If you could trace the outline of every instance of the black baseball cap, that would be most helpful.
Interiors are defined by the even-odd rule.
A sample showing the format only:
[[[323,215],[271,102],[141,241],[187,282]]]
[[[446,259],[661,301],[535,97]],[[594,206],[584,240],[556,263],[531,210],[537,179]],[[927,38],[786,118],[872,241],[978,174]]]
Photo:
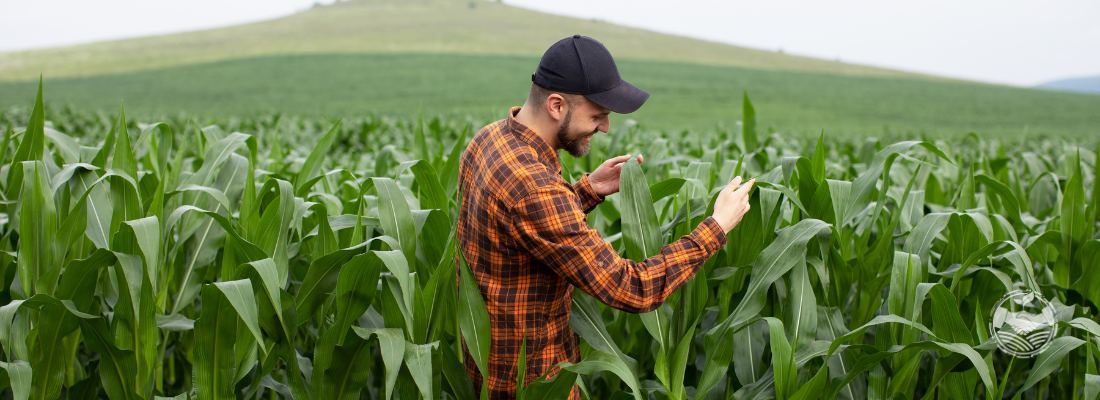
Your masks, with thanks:
[[[619,114],[628,114],[640,108],[649,97],[648,93],[622,79],[610,53],[603,44],[589,37],[578,35],[574,35],[558,41],[545,52],[532,79],[535,84],[548,90],[562,93],[582,95],[597,104]]]

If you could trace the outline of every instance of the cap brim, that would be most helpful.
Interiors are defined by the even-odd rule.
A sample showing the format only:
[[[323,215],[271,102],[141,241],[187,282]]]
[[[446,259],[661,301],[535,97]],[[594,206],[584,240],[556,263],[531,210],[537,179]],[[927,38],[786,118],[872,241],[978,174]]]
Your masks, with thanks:
[[[597,104],[616,113],[623,114],[628,114],[633,112],[640,108],[650,96],[648,93],[624,80],[617,86],[611,89],[601,92],[585,95],[585,97]]]

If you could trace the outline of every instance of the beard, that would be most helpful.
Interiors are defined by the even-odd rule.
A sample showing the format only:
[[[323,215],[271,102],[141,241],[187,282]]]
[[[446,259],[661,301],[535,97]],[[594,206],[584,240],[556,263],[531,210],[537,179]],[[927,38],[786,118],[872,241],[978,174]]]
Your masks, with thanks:
[[[582,136],[576,139],[569,139],[569,131],[572,111],[571,109],[567,111],[565,119],[557,133],[557,137],[563,149],[567,151],[572,156],[576,158],[581,158],[588,154],[590,147],[590,142],[582,142],[583,138],[596,132],[596,129],[588,135]]]

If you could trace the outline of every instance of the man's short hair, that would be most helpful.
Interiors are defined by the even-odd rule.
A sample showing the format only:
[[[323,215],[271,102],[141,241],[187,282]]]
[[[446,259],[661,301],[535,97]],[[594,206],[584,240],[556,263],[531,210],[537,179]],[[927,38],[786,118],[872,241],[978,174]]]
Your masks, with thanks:
[[[581,95],[556,92],[542,87],[534,83],[532,83],[528,99],[528,103],[529,103],[541,112],[548,96],[555,93],[560,94],[566,101],[570,110],[580,105],[583,100]]]

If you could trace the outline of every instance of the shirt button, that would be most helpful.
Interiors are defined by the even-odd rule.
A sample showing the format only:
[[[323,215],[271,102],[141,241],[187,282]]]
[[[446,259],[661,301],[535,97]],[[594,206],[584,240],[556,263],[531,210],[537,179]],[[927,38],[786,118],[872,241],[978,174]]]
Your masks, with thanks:
[[[602,262],[598,262],[598,266],[601,267],[605,266],[603,265],[605,264],[601,261]]]

